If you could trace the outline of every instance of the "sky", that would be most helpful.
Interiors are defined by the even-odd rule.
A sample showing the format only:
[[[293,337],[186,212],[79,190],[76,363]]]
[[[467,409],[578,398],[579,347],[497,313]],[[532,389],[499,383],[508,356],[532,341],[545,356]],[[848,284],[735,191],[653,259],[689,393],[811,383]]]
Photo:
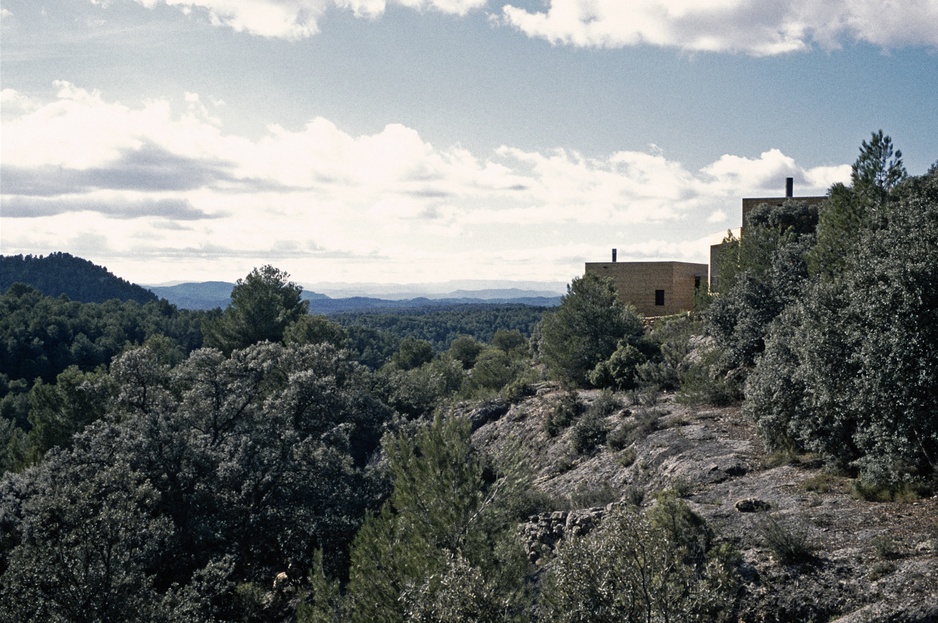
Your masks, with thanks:
[[[938,158],[938,0],[298,0],[0,0],[0,252],[5,255],[65,252],[86,258],[135,283],[152,285],[190,281],[234,281],[266,263],[287,271],[298,284],[429,284],[459,280],[566,283],[617,248],[619,261],[674,260],[706,263],[711,239],[740,224],[740,198],[782,195],[786,176],[795,178],[795,195],[822,195],[835,182],[846,182],[862,142],[880,128],[893,139],[910,174],[923,174]]]

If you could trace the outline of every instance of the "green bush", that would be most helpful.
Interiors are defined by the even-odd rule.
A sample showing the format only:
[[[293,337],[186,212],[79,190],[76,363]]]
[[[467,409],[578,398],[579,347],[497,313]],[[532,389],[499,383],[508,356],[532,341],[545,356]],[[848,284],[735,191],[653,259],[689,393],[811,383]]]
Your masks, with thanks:
[[[594,412],[601,416],[606,416],[611,415],[623,406],[621,402],[612,391],[603,390],[597,397],[590,406],[589,410]]]
[[[616,350],[605,360],[598,363],[589,374],[587,378],[590,384],[595,387],[609,388],[619,390],[627,390],[635,388],[638,383],[637,368],[647,361],[646,356],[633,345],[625,341],[620,341]]]
[[[700,345],[684,375],[681,388],[676,395],[676,400],[684,404],[699,405],[727,406],[738,402],[743,397],[742,377],[737,374],[731,374],[723,352],[711,342]]]
[[[651,511],[644,511],[632,505],[616,508],[604,518],[600,526],[583,536],[562,542],[545,576],[541,599],[542,620],[548,623],[646,623],[650,621],[682,621],[717,622],[729,620],[738,581],[735,571],[736,555],[726,546],[712,547],[712,532],[682,501],[663,497]]]
[[[938,447],[938,349],[938,229],[938,169],[923,177],[911,178],[880,197],[876,205],[860,206],[868,219],[854,225],[860,230],[849,233],[857,242],[836,271],[824,271],[771,326],[764,351],[746,387],[747,411],[754,419],[770,448],[789,446],[819,453],[834,467],[858,469],[864,486],[900,494],[905,487],[927,486],[935,477]],[[852,192],[840,201],[862,201],[862,193]]]
[[[621,340],[631,341],[641,336],[644,330],[642,321],[633,308],[624,306],[619,299],[612,281],[593,274],[588,274],[572,281],[559,306],[545,315],[538,328],[539,338],[537,350],[553,378],[573,386],[582,386],[587,383],[589,373],[601,362],[609,358],[615,352]]]
[[[632,443],[632,427],[625,424],[621,424],[607,433],[606,442],[611,451],[618,451],[624,449]]]
[[[574,391],[568,391],[555,403],[552,409],[548,412],[545,424],[545,430],[549,436],[554,437],[560,434],[578,418],[583,410],[583,405],[580,400],[578,392]]]
[[[757,532],[763,542],[772,552],[777,562],[783,565],[790,565],[809,562],[813,560],[812,550],[808,543],[807,537],[803,530],[796,528],[790,528],[784,525],[772,516],[765,516],[756,526]]]
[[[525,367],[523,362],[512,358],[504,351],[497,348],[491,347],[484,350],[479,354],[471,371],[472,386],[486,390],[498,391],[517,379],[523,374]]]
[[[574,450],[580,455],[591,454],[600,446],[605,444],[608,430],[604,417],[589,409],[583,416],[579,418],[573,426],[571,434],[571,443]]]
[[[679,317],[654,324],[648,336],[648,340],[657,345],[659,355],[637,366],[635,370],[636,381],[639,386],[648,386],[661,390],[676,390],[680,388],[690,363],[689,356],[695,347],[696,336],[702,334],[704,329],[700,322],[689,315]]]
[[[429,341],[406,336],[401,342],[397,352],[392,355],[391,361],[398,368],[405,371],[414,369],[432,361],[435,355],[433,344]]]
[[[462,364],[463,368],[469,370],[475,365],[478,355],[485,349],[485,345],[474,338],[466,335],[461,335],[454,339],[451,343],[448,351],[451,356]]]

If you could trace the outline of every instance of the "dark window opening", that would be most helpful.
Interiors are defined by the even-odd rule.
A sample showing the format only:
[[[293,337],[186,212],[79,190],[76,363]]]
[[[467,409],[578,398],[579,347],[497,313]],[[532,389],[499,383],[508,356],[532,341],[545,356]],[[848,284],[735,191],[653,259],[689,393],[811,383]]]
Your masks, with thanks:
[[[695,290],[699,290],[701,285],[701,276],[697,275],[695,277],[694,286]]]
[[[655,290],[655,306],[665,306],[665,290]]]

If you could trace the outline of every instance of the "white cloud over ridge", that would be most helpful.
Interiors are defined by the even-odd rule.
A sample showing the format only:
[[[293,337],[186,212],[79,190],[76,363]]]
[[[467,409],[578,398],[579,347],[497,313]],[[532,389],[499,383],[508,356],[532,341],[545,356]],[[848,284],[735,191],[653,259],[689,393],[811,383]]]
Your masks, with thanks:
[[[805,168],[775,148],[754,157],[726,155],[695,172],[656,149],[651,153],[624,151],[593,158],[562,148],[543,153],[506,145],[488,154],[474,154],[459,146],[439,147],[426,142],[415,129],[392,123],[376,134],[355,136],[320,117],[295,130],[272,125],[259,140],[227,133],[193,93],[181,94],[179,101],[155,100],[133,108],[63,81],[47,101],[31,100],[14,91],[4,90],[0,156],[5,174],[2,200],[4,253],[68,250],[50,245],[66,232],[77,241],[98,240],[107,252],[157,271],[188,256],[225,266],[226,249],[240,276],[261,262],[280,257],[332,263],[330,280],[353,280],[351,271],[379,265],[389,279],[421,280],[414,266],[431,271],[448,265],[462,277],[484,277],[514,269],[517,278],[568,278],[556,264],[604,257],[609,242],[637,258],[677,255],[677,259],[703,259],[706,247],[697,240],[715,226],[714,212],[736,213],[740,196],[778,196],[787,177],[796,177],[800,194],[823,192],[833,182],[849,179],[849,166]],[[697,223],[690,241],[662,242],[662,229],[686,226]],[[630,233],[628,243],[615,243],[615,228],[650,232],[646,237]]]
[[[845,42],[862,41],[886,48],[908,46],[938,47],[938,0],[911,0],[899,3],[889,0],[784,0],[768,3],[745,0],[640,0],[625,2],[618,0],[550,0],[546,10],[534,12],[508,4],[502,8],[500,19],[529,36],[578,47],[617,48],[646,44],[675,48],[689,52],[738,52],[758,56],[776,55],[804,50],[816,44],[826,49],[838,48]]]

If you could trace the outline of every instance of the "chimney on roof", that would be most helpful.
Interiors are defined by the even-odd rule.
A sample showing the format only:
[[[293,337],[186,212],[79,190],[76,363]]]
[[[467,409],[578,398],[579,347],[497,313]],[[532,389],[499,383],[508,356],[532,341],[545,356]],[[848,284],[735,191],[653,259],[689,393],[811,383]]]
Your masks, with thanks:
[[[793,198],[793,181],[794,181],[792,177],[786,177],[786,198]]]
[[[614,248],[612,250],[612,261],[614,264],[617,260],[617,250],[618,249]]]

